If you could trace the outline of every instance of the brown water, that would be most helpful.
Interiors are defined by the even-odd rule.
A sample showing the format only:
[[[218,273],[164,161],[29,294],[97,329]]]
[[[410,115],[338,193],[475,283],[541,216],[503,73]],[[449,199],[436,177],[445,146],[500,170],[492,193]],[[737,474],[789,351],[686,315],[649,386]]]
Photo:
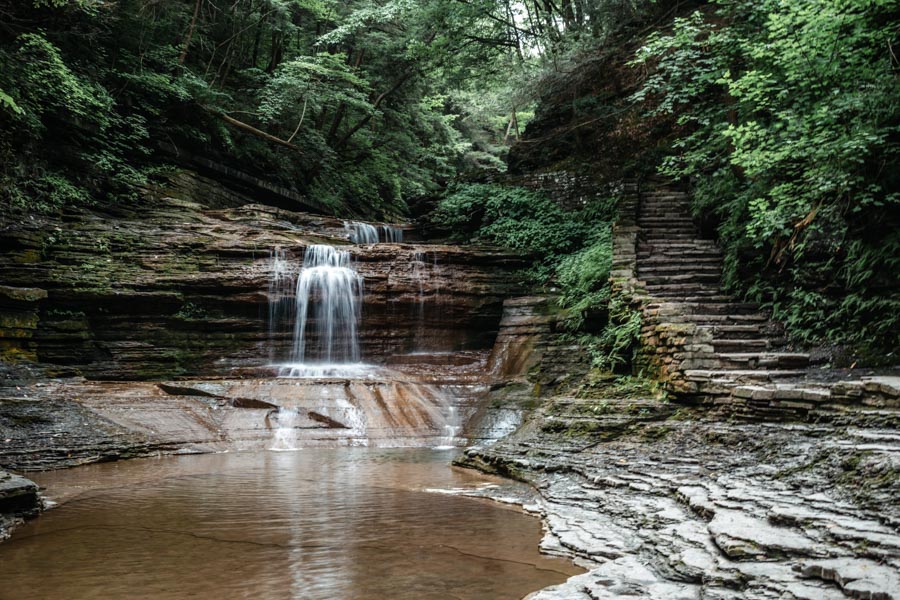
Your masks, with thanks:
[[[11,540],[0,545],[0,597],[4,599],[232,599],[489,599],[518,598],[582,571],[567,561],[538,554],[541,531],[539,520],[489,501],[436,493],[428,489],[476,488],[492,481],[475,473],[448,467],[450,453],[427,450],[335,449],[175,457],[95,465],[35,477],[61,505],[17,531]]]

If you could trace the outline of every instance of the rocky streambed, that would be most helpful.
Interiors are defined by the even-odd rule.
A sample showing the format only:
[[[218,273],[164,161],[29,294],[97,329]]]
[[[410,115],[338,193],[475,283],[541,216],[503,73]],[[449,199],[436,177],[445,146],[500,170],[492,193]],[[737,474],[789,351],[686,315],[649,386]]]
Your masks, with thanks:
[[[540,494],[527,508],[543,516],[546,533],[541,547],[547,552],[576,557],[589,571],[530,597],[534,600],[649,598],[662,600],[691,599],[779,599],[836,600],[844,598],[885,599],[900,598],[900,441],[895,414],[892,423],[850,419],[843,427],[805,422],[747,422],[711,419],[703,413],[651,398],[596,391],[587,395],[556,396],[543,403],[520,430],[494,445],[468,448],[457,464],[528,481]],[[495,405],[497,411],[517,402],[507,393]]]

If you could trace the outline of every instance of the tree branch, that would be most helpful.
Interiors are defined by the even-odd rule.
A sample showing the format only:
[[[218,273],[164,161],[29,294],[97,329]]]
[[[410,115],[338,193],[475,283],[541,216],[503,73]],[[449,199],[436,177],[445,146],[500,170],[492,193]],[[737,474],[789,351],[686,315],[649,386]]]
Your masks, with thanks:
[[[234,118],[218,110],[207,107],[202,107],[207,111],[221,118],[226,122],[246,132],[276,144],[283,146],[299,153],[302,153],[299,147],[290,142],[272,135]]]

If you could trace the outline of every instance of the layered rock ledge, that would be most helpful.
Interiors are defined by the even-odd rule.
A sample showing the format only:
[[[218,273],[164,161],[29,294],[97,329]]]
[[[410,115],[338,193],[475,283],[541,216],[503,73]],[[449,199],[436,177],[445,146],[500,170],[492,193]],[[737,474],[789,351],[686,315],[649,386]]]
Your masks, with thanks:
[[[544,402],[518,431],[493,446],[469,448],[457,463],[533,483],[540,497],[531,508],[545,519],[544,551],[576,557],[590,572],[534,595],[531,600],[610,599],[628,597],[665,600],[710,599],[776,599],[837,600],[843,598],[900,599],[900,438],[895,427],[870,427],[865,420],[841,428],[802,422],[758,423],[714,421],[699,412],[648,397],[639,397],[608,393],[610,397],[556,396]]]

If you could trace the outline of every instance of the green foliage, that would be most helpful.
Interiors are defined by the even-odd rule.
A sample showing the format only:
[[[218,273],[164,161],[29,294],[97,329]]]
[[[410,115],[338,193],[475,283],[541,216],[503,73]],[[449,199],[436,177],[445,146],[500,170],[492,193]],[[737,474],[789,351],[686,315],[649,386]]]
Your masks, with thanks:
[[[198,3],[176,0],[103,2],[99,0],[0,0],[0,12],[17,25],[0,39],[0,178],[5,199],[27,206],[31,200],[48,208],[44,199],[34,198],[34,182],[46,172],[57,173],[98,201],[134,201],[148,174],[169,160],[182,162],[182,149],[314,197],[338,213],[379,217],[404,215],[408,199],[434,193],[461,168],[500,168],[501,145],[482,143],[479,128],[463,124],[465,106],[454,101],[457,92],[486,89],[480,77],[515,51],[502,41],[505,28],[487,11],[487,3],[450,5],[444,2],[293,0],[269,0],[223,4],[215,0]],[[498,87],[502,79],[496,76],[489,87]],[[81,193],[66,196],[80,203]],[[508,105],[496,109],[508,114]]]
[[[653,33],[638,55],[637,62],[656,67],[635,99],[654,101],[656,112],[675,114],[682,129],[673,154],[663,162],[662,171],[669,176],[690,178],[695,184],[696,211],[717,221],[727,256],[726,283],[754,298],[769,302],[796,337],[809,341],[826,340],[889,348],[897,346],[900,323],[897,260],[900,195],[897,172],[898,147],[900,80],[896,77],[897,59],[890,49],[898,44],[900,8],[896,1],[822,2],[815,0],[718,0],[714,17],[700,11],[676,21],[670,34]]]
[[[83,119],[92,125],[101,128],[108,126],[107,117],[112,101],[106,90],[72,71],[64,61],[60,50],[40,34],[24,34],[19,37],[19,46],[11,61],[16,71],[16,95],[27,118],[34,119],[51,112],[73,119]],[[37,122],[31,121],[36,128],[41,126]]]
[[[544,258],[556,257],[576,249],[590,233],[590,225],[575,214],[565,211],[560,205],[545,194],[520,187],[495,184],[477,184],[465,183],[451,186],[432,216],[433,222],[452,229],[465,238],[487,241]]]
[[[578,340],[587,348],[591,356],[593,367],[606,371],[614,371],[624,366],[628,366],[633,364],[635,353],[639,347],[642,322],[641,313],[628,305],[620,298],[614,296],[608,303],[609,317],[607,323],[599,335],[581,335]]]
[[[23,109],[18,106],[12,97],[0,90],[0,106],[9,110],[14,113],[21,114],[23,113]]]
[[[609,276],[612,260],[612,242],[611,227],[618,199],[614,196],[597,200],[576,211],[567,211],[545,194],[520,187],[496,184],[467,184],[453,185],[432,215],[432,222],[452,229],[460,239],[483,240],[531,254],[535,262],[528,274],[532,282],[549,287],[559,295],[558,304],[566,310],[566,327],[590,348],[596,366],[609,369],[629,362],[640,330],[640,314],[617,301],[610,303]],[[587,314],[608,311],[608,319],[600,336],[578,334],[584,327]]]
[[[609,299],[610,292],[608,283],[612,260],[612,249],[611,228],[609,224],[600,222],[589,243],[582,249],[561,259],[556,267],[556,281],[560,290],[559,305],[567,310],[567,325],[571,330],[576,330],[583,326],[586,313],[604,308]]]

